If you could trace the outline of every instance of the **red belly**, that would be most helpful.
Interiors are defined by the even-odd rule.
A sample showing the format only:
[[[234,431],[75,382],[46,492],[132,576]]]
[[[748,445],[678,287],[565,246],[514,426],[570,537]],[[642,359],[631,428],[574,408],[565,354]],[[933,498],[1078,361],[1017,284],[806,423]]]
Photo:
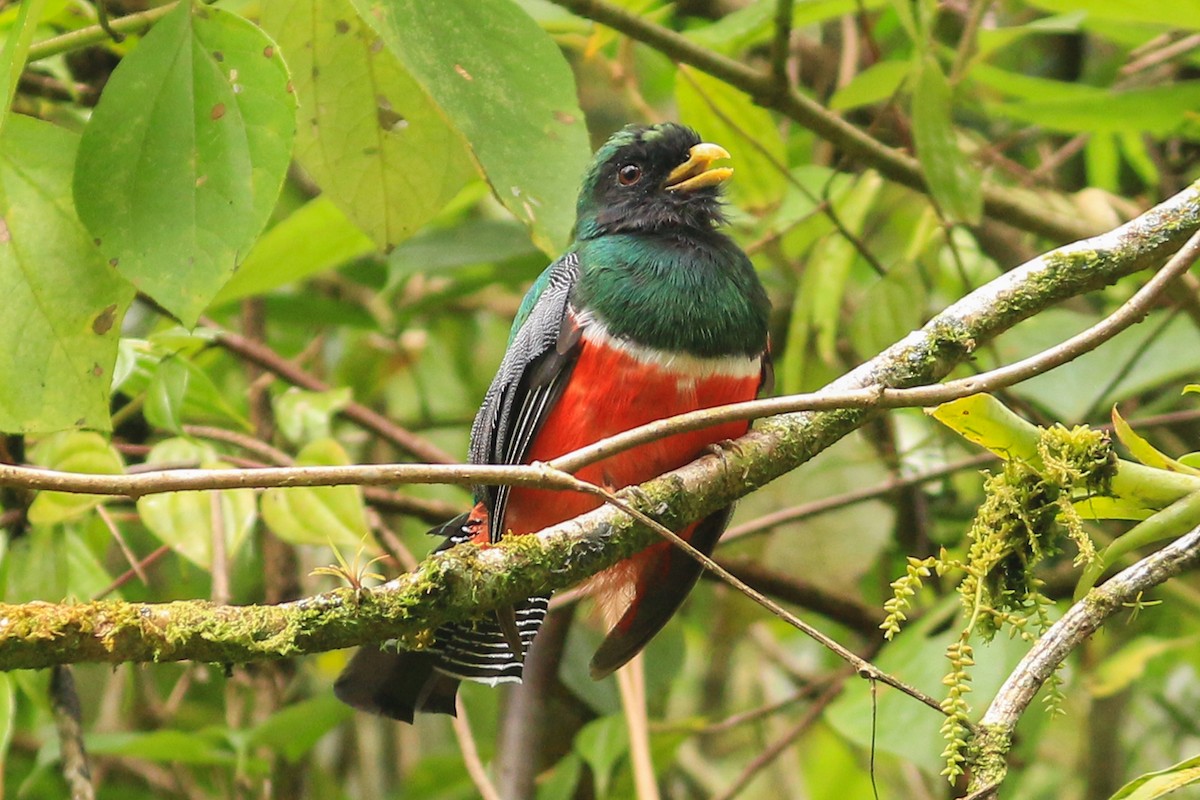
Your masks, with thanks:
[[[743,377],[713,375],[702,377],[672,371],[669,366],[643,363],[621,350],[585,342],[567,387],[546,420],[530,450],[528,461],[547,461],[620,432],[653,421],[691,411],[755,398],[761,378],[757,373]],[[744,435],[749,423],[738,421],[680,434],[639,446],[581,469],[577,474],[581,479],[613,489],[640,483],[689,463],[701,454],[707,445]],[[600,506],[598,499],[578,493],[525,489],[512,490],[505,521],[506,533],[532,533]]]

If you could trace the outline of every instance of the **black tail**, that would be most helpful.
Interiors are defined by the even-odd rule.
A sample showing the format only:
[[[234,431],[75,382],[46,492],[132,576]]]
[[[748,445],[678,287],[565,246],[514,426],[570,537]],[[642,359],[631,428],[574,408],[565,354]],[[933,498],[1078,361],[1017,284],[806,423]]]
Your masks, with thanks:
[[[360,648],[335,683],[334,692],[339,699],[355,708],[411,723],[416,712],[455,714],[455,700],[459,681],[464,679],[492,685],[504,682],[520,682],[523,668],[522,658],[513,652],[498,621],[491,616],[484,619],[444,625],[435,632],[432,645],[426,650],[417,652],[400,652],[372,647]],[[533,597],[513,609],[523,650],[528,651],[547,612],[549,597]]]

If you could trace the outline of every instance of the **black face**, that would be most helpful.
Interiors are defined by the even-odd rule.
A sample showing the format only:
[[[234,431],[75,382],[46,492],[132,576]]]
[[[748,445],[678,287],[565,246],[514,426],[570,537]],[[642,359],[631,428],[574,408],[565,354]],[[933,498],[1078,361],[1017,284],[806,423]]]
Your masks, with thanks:
[[[579,201],[577,231],[580,238],[588,238],[609,233],[690,229],[707,231],[723,222],[719,184],[687,189],[671,189],[666,186],[668,176],[678,167],[688,161],[691,148],[702,142],[698,134],[686,126],[668,123],[649,127],[629,126],[616,134],[597,152],[595,161],[585,180]]]

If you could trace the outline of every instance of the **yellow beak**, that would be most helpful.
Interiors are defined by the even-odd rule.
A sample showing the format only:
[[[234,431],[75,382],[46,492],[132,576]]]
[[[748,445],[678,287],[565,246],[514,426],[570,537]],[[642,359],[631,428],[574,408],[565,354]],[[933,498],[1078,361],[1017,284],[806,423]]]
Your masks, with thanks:
[[[713,161],[731,158],[730,154],[723,148],[718,145],[710,143],[700,143],[690,148],[688,160],[674,169],[667,177],[665,188],[675,191],[692,191],[724,182],[732,176],[734,169],[727,167],[710,168]]]

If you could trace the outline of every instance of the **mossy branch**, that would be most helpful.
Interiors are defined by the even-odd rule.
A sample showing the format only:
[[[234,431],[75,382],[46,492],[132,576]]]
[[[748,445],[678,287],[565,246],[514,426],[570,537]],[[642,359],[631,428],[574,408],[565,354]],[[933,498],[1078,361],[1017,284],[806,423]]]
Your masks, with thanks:
[[[1200,528],[1196,528],[1167,546],[1119,573],[1099,587],[1092,590],[1049,628],[1008,677],[979,723],[969,756],[973,767],[969,798],[973,800],[995,797],[1007,771],[1006,759],[1017,723],[1041,687],[1052,679],[1058,667],[1072,651],[1088,638],[1113,614],[1138,601],[1141,594],[1186,570],[1200,565]]]
[[[293,656],[395,637],[417,647],[424,631],[445,621],[470,618],[533,593],[575,584],[652,542],[656,535],[614,507],[605,507],[536,535],[517,538],[494,547],[461,547],[428,559],[415,571],[379,588],[358,591],[345,589],[277,606],[217,606],[200,600],[158,604],[113,603],[0,605],[0,669],[29,668],[84,661],[160,661],[188,659],[224,663]],[[1194,186],[1119,229],[1041,256],[966,296],[919,329],[828,387],[829,392],[874,386],[913,386],[937,381],[984,342],[1051,305],[1161,263],[1200,227],[1200,186]],[[733,450],[703,459],[648,483],[624,499],[632,507],[675,529],[726,505],[794,469],[860,425],[870,412],[867,408],[783,414],[763,421]]]

